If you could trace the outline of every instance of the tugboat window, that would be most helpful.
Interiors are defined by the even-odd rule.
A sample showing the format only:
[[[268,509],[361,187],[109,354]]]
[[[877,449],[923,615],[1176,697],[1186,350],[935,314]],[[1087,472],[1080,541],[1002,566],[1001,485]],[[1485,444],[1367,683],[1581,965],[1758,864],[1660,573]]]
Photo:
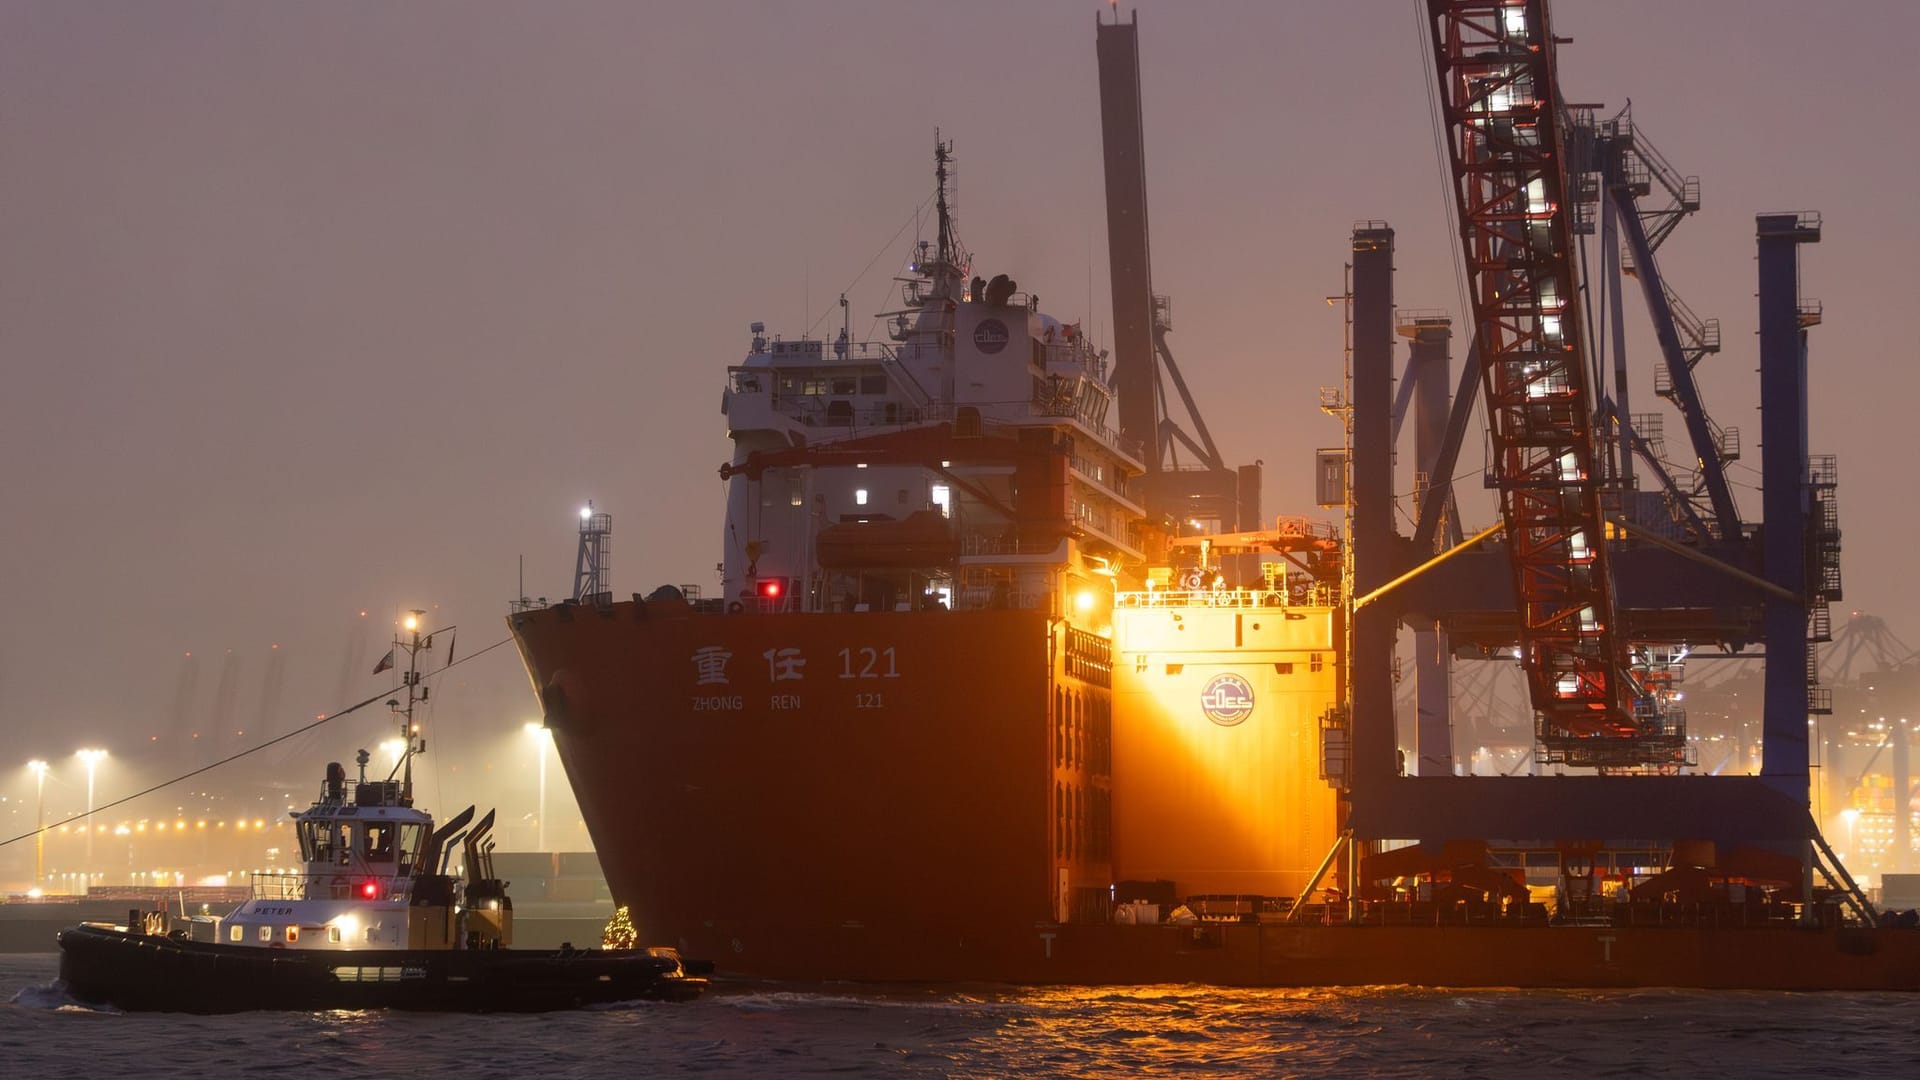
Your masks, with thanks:
[[[299,928],[295,925],[290,925],[285,928],[285,933],[286,941],[293,944],[299,940]]]
[[[239,942],[243,940],[243,927],[239,925],[234,925],[229,928],[229,940],[233,942]]]
[[[304,860],[308,862],[331,862],[333,858],[333,850],[330,824],[323,822],[304,821],[299,824],[299,838],[302,848]]]
[[[340,866],[350,865],[353,851],[352,828],[349,823],[339,823],[336,827],[334,847],[337,853],[337,861]]]
[[[264,925],[259,927],[258,934],[259,940],[263,942],[272,942],[272,927]]]
[[[394,859],[394,826],[386,823],[378,822],[369,822],[362,825],[363,839],[363,855],[368,862],[391,863]]]
[[[400,851],[400,873],[404,875],[411,873],[418,860],[423,847],[426,833],[425,825],[409,823],[399,825]]]

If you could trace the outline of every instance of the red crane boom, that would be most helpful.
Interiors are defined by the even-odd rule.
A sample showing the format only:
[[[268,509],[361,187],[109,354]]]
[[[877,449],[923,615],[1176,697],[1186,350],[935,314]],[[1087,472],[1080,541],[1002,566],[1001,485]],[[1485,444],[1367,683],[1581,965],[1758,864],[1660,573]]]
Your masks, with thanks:
[[[1617,632],[1593,424],[1597,412],[1580,310],[1561,106],[1545,0],[1427,0],[1441,99],[1500,498],[1521,618],[1519,638],[1543,760],[1610,769],[1668,765],[1671,739],[1642,739],[1661,727],[1651,699],[1633,679],[1627,646]]]

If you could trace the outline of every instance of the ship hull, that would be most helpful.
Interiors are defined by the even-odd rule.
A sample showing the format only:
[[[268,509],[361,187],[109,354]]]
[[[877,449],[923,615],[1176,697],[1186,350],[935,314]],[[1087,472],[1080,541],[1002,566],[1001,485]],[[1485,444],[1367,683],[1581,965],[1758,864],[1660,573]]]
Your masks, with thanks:
[[[1179,773],[1198,735],[1243,736],[1260,722],[1178,728],[1172,741],[1126,743],[1126,718],[1076,749],[1077,709],[1054,706],[1098,687],[1069,679],[1054,619],[1019,611],[716,616],[637,602],[518,613],[512,627],[617,903],[628,905],[640,935],[713,960],[720,975],[790,980],[985,981],[1042,984],[1203,983],[1242,986],[1376,985],[1920,990],[1920,934],[1909,930],[1738,924],[1670,914],[1665,925],[1565,926],[1539,919],[1486,920],[1462,907],[1374,904],[1353,925],[1312,906],[1292,925],[1270,910],[1228,922],[1115,924],[1114,911],[1085,904],[1139,868],[1127,861],[1125,836],[1076,842],[1075,755],[1093,762],[1087,783],[1105,799],[1125,799],[1115,786],[1144,760]],[[1204,772],[1194,772],[1187,805],[1205,806]],[[1102,756],[1135,759],[1135,765],[1101,773]],[[1288,855],[1260,881],[1285,880]],[[1280,834],[1244,847],[1280,849]],[[1274,760],[1291,763],[1299,753],[1283,745]]]
[[[806,970],[774,959],[776,950],[812,931],[860,926],[965,937],[980,925],[1023,926],[1056,917],[1050,860],[1052,776],[1047,729],[1033,717],[1034,704],[1046,696],[1046,618],[1027,612],[671,617],[621,603],[608,611],[554,609],[519,618],[520,644],[546,709],[546,720],[617,903],[628,905],[637,930],[650,941],[719,937],[731,971],[770,974]],[[907,961],[901,975],[927,974]]]
[[[1037,924],[1024,927],[969,926],[966,938],[897,928],[824,928],[742,924],[723,928],[687,927],[687,942],[718,957],[716,973],[774,979],[897,982],[987,981],[1037,985],[1128,985],[1184,983],[1247,987],[1285,987],[1389,985],[1593,989],[1649,987],[1786,990],[1920,990],[1920,935],[1910,930],[1774,927],[1735,929],[1575,926],[1435,926],[1222,924],[1131,926]],[[758,944],[735,954],[734,940]]]
[[[388,1008],[406,1010],[484,1012],[540,1012],[627,1000],[688,1000],[704,990],[705,979],[686,977],[679,959],[671,953],[513,950],[356,950],[282,949],[189,941],[85,923],[59,932],[60,979],[67,993],[80,1001],[128,1010],[221,1013],[248,1011]]]

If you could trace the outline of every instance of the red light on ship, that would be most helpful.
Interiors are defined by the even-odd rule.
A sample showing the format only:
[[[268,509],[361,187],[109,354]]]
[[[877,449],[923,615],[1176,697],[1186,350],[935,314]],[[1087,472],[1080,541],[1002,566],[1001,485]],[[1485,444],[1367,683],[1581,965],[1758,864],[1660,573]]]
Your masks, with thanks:
[[[368,880],[361,887],[361,891],[363,896],[368,899],[372,899],[376,898],[378,890],[378,885],[376,881]]]
[[[777,599],[784,595],[786,579],[782,578],[771,578],[758,581],[756,587],[756,595],[763,599]]]

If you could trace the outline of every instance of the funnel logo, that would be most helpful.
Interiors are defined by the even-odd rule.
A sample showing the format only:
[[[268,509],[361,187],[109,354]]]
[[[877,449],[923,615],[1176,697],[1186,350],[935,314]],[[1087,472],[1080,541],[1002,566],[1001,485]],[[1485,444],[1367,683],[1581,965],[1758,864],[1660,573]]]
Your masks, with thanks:
[[[990,355],[999,353],[1005,349],[1010,340],[1010,334],[1005,324],[998,319],[988,318],[977,324],[972,334],[973,343],[981,353]]]
[[[1237,674],[1224,673],[1216,676],[1207,683],[1200,696],[1201,709],[1211,721],[1222,726],[1235,726],[1243,722],[1252,714],[1255,698],[1248,680]]]

